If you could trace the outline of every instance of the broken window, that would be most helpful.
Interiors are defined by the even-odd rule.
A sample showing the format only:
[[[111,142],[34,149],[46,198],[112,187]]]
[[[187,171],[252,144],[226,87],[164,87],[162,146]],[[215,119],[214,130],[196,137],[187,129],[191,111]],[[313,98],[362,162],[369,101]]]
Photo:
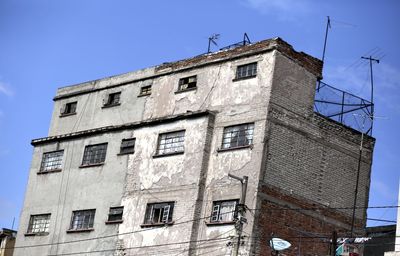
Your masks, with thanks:
[[[149,86],[144,86],[140,88],[140,91],[139,96],[143,96],[150,95],[152,90],[152,85],[147,85]]]
[[[104,102],[103,106],[106,107],[115,106],[120,104],[120,100],[121,92],[118,92],[114,93],[110,93],[107,98]]]
[[[179,80],[178,91],[181,91],[188,90],[196,88],[197,80],[197,76],[192,76],[190,77],[182,78]]]
[[[62,108],[60,112],[61,112],[61,116],[65,115],[69,115],[74,114],[76,113],[77,103],[78,102],[68,102],[70,103],[66,103],[64,107]]]
[[[73,211],[72,216],[70,227],[70,230],[84,230],[93,228],[94,222],[95,213],[95,209],[91,209],[89,210],[85,210]]]
[[[144,224],[157,224],[168,223],[172,222],[172,218],[174,203],[172,202],[168,202],[164,203],[156,203],[148,204],[146,210],[145,219]]]
[[[157,155],[171,154],[175,153],[184,152],[184,145],[185,131],[183,130],[179,131],[161,134],[159,135],[158,146],[156,154]]]
[[[229,200],[225,201],[217,201],[213,202],[213,205],[211,218],[211,222],[230,222],[235,220],[236,214],[236,208],[239,201],[237,200]]]
[[[247,123],[249,124],[244,124],[226,127],[224,129],[223,134],[222,149],[234,148],[239,147],[251,145],[253,144],[254,123]]]
[[[27,233],[32,234],[48,233],[49,231],[50,218],[51,214],[41,214],[39,215],[32,215],[31,214],[27,232]]]
[[[110,207],[108,218],[108,222],[115,222],[122,221],[123,211],[124,206],[119,206],[121,207]]]
[[[118,154],[130,154],[134,153],[135,145],[135,138],[131,138],[133,139],[123,139],[121,143],[120,149],[120,153]]]
[[[255,62],[253,63],[247,64],[238,66],[236,71],[236,75],[235,79],[240,79],[244,78],[253,77],[257,75],[257,63]]]
[[[86,166],[95,164],[99,164],[104,163],[106,156],[107,147],[107,143],[103,143],[101,144],[93,145],[89,145],[85,147],[84,155],[83,157],[82,166]]]
[[[61,170],[63,156],[64,150],[58,150],[60,151],[48,152],[43,154],[40,170],[40,172],[44,172],[51,171]]]

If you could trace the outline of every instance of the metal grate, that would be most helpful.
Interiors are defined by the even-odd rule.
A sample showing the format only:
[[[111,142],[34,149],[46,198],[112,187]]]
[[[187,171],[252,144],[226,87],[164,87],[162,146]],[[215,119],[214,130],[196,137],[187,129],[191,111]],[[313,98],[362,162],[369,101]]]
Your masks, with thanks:
[[[107,143],[102,143],[104,144],[90,145],[86,146],[85,149],[82,164],[83,166],[88,165],[103,163],[105,161],[107,148]]]
[[[42,214],[40,215],[31,215],[28,228],[27,233],[46,233],[49,231],[50,217],[52,215],[48,214]]]
[[[73,211],[73,213],[71,221],[70,230],[75,230],[88,229],[93,228],[95,213],[95,209],[90,209],[92,210],[87,210]]]
[[[249,63],[251,64],[242,65],[237,67],[236,74],[235,80],[236,79],[240,79],[249,77],[253,77],[257,75],[257,63]]]
[[[318,113],[342,124],[369,135],[372,135],[373,120],[370,118],[373,114],[374,104],[367,100],[344,91],[338,89],[323,82],[318,82],[316,88],[314,110]],[[364,117],[365,122],[362,124],[363,120],[361,122],[359,116]]]
[[[175,132],[160,134],[159,139],[157,153],[157,155],[169,154],[171,153],[184,152],[184,145],[185,131],[183,130],[184,131],[179,131]]]
[[[152,90],[152,86],[150,85],[146,86],[144,86],[140,88],[140,92],[139,96],[141,96],[150,95]]]
[[[43,154],[40,170],[40,172],[43,172],[55,170],[59,170],[61,169],[63,156],[64,151],[62,150],[59,151],[49,152]]]
[[[249,124],[244,124],[226,127],[224,129],[223,134],[222,149],[232,148],[246,146],[253,144],[254,123],[247,123]]]

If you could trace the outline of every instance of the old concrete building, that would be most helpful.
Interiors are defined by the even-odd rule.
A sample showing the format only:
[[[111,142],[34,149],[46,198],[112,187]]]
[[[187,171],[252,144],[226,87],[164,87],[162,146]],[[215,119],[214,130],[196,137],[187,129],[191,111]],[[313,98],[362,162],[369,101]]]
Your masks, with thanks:
[[[302,52],[298,52],[281,39],[276,38],[124,74],[59,89],[54,99],[54,108],[48,137],[33,140],[34,151],[16,245],[15,255],[102,255],[230,255],[236,252],[238,222],[243,224],[243,232],[240,238],[239,255],[271,255],[269,240],[272,234],[293,244],[285,255],[327,255],[329,251],[329,238],[333,229],[346,234],[351,228],[352,212],[359,157],[360,132],[314,112],[315,86],[321,76],[322,62]],[[363,142],[355,223],[357,231],[365,226],[374,139],[366,135]],[[227,174],[248,178],[244,208],[240,203],[242,183]]]

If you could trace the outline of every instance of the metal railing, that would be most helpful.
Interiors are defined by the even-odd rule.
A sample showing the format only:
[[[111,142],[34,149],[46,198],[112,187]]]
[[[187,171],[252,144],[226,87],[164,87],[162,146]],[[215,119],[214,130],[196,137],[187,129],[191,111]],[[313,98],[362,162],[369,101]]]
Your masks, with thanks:
[[[371,102],[347,92],[340,90],[321,81],[319,81],[316,86],[316,90],[314,106],[314,110],[318,113],[342,124],[369,135],[372,135],[373,120],[374,104]]]

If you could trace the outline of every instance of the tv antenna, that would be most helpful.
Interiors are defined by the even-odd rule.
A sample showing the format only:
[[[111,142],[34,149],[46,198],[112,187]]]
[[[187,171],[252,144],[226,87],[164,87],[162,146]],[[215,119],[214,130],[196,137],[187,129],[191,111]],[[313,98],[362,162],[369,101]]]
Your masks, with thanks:
[[[211,43],[215,45],[215,46],[219,46],[218,45],[216,41],[219,39],[220,35],[221,34],[212,34],[208,39],[208,49],[207,53],[210,53],[211,51]]]
[[[372,58],[371,54],[369,57],[360,57],[363,59],[369,60],[370,68],[370,74],[371,92],[370,100],[372,104],[371,109],[371,118],[373,121],[374,115],[374,88],[373,71],[373,65],[372,67],[373,62],[378,63],[381,61],[378,59]],[[372,130],[371,133],[372,135]]]
[[[331,17],[327,16],[327,21],[325,34],[324,45],[323,49],[322,62],[324,62],[326,49],[327,42],[329,29],[330,27],[331,29],[331,25],[330,18]]]

